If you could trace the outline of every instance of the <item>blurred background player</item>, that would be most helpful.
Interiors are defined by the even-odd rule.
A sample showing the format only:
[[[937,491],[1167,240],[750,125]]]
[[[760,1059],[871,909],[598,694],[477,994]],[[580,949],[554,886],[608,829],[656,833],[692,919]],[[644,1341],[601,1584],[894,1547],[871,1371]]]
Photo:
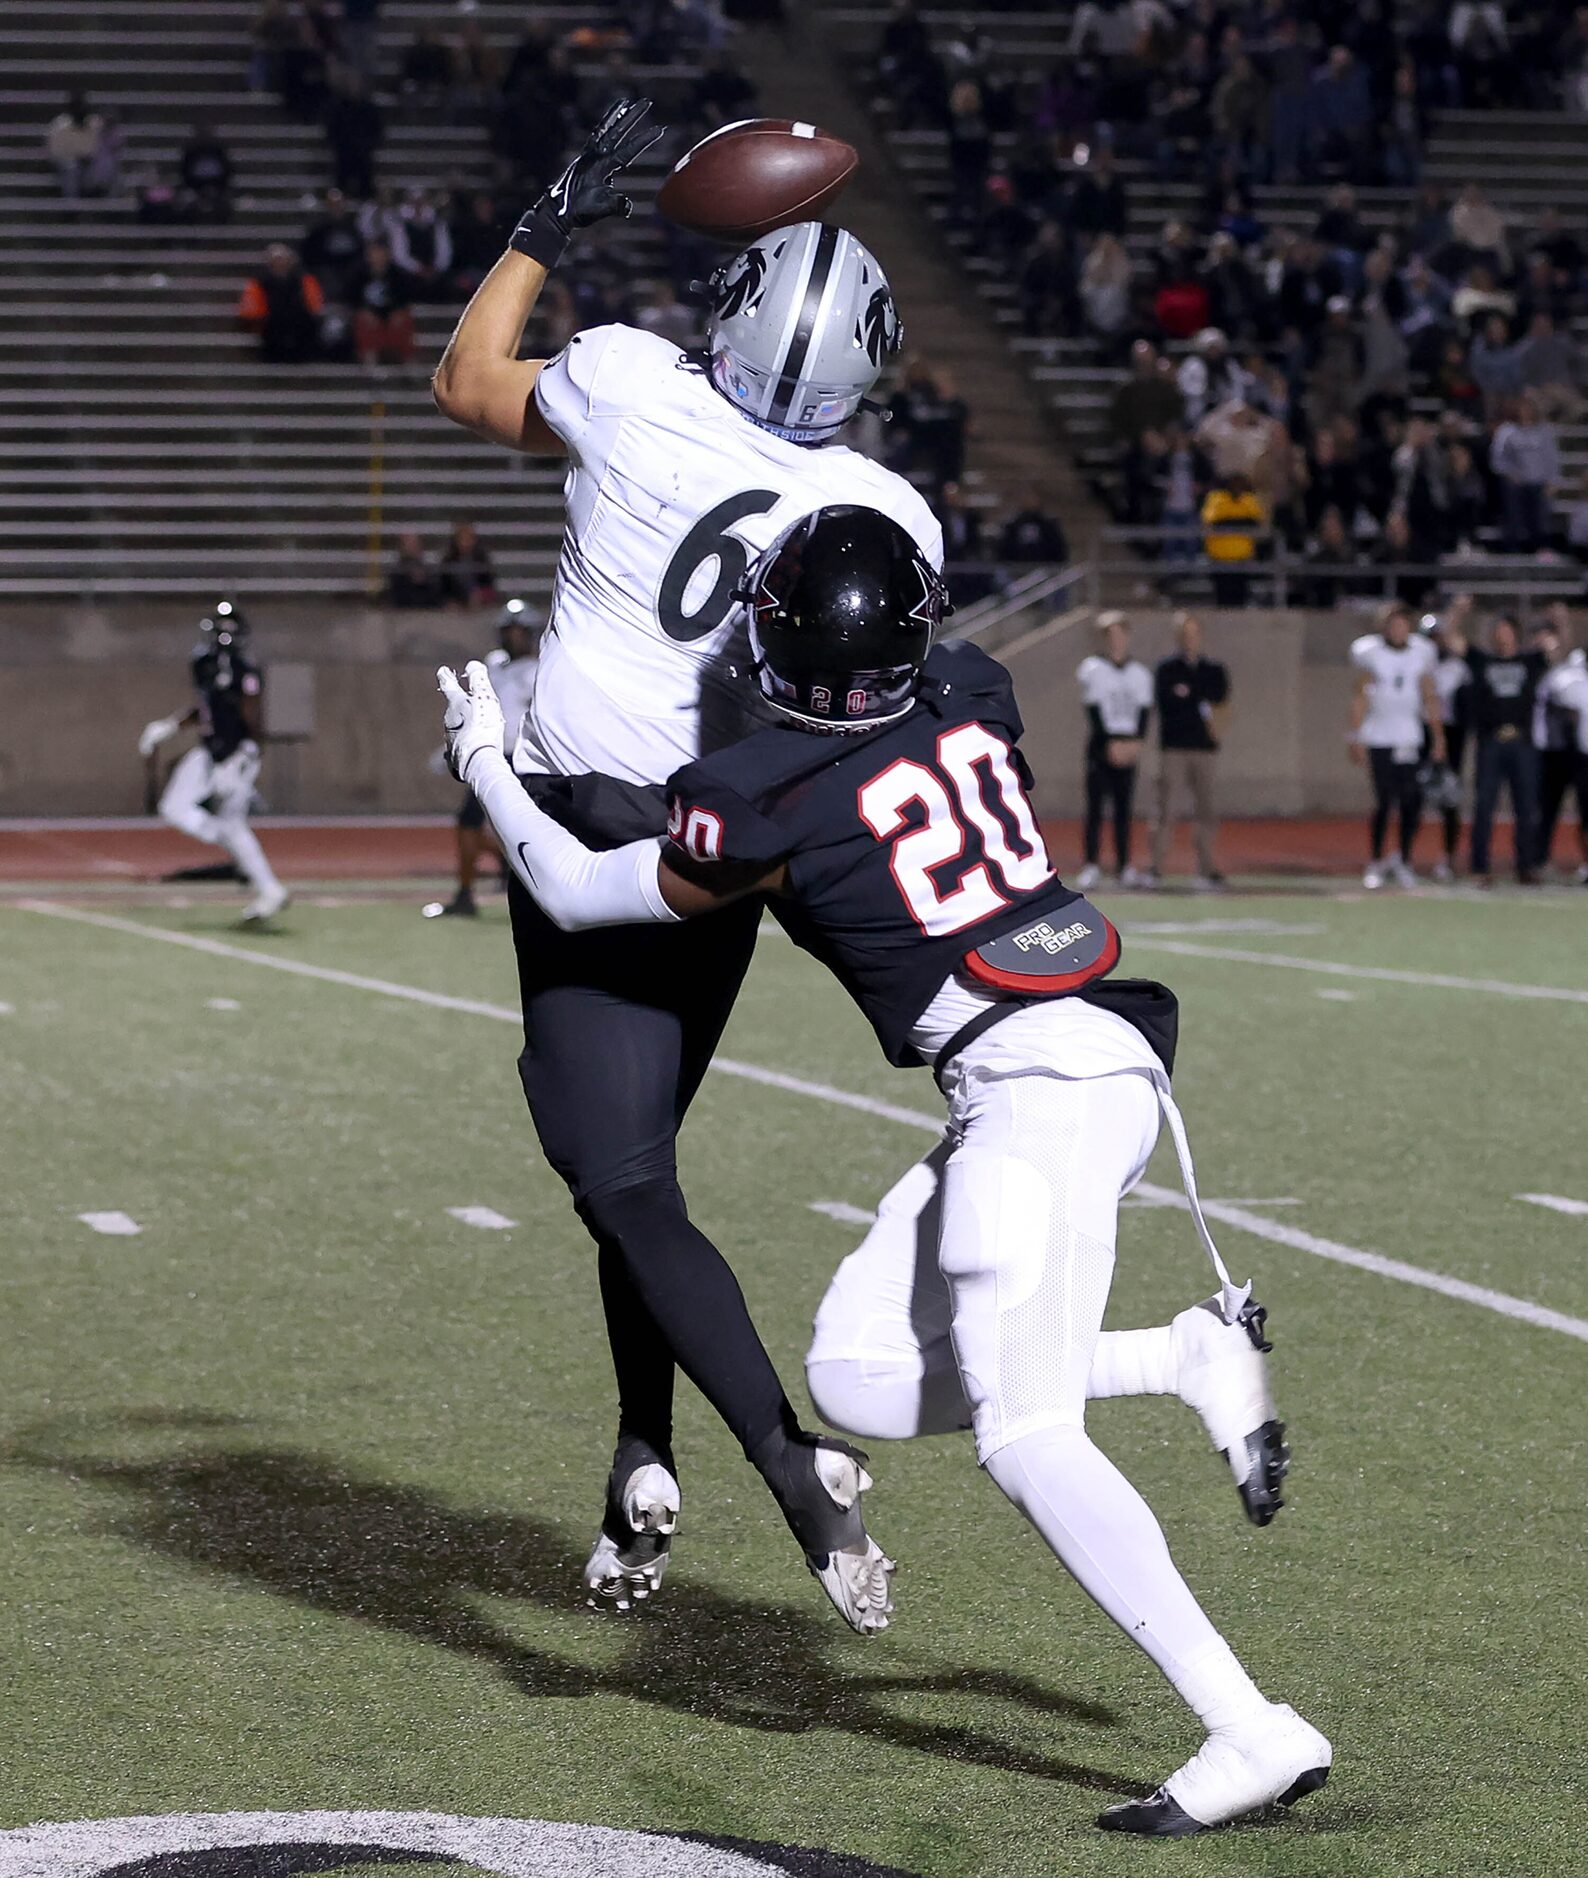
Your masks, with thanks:
[[[1226,884],[1214,861],[1217,820],[1214,802],[1214,774],[1230,692],[1228,668],[1203,654],[1202,626],[1196,615],[1183,611],[1174,618],[1177,651],[1159,663],[1154,680],[1160,750],[1150,884],[1158,884],[1166,864],[1175,826],[1175,798],[1177,791],[1190,801],[1194,822],[1198,871],[1192,886],[1201,891],[1217,890]]]
[[[1403,888],[1415,884],[1412,856],[1424,801],[1419,773],[1427,740],[1433,762],[1444,764],[1446,747],[1439,700],[1433,678],[1437,655],[1427,638],[1413,636],[1411,609],[1402,602],[1392,602],[1382,611],[1380,631],[1355,640],[1349,656],[1358,673],[1351,707],[1351,760],[1369,766],[1374,798],[1370,827],[1371,858],[1363,876],[1363,886],[1375,891],[1390,877]],[[1398,854],[1386,867],[1383,859],[1390,819],[1398,811]]]
[[[1437,660],[1433,674],[1445,744],[1445,762],[1434,785],[1442,824],[1443,854],[1432,871],[1434,880],[1447,883],[1455,878],[1462,817],[1464,755],[1470,726],[1471,670],[1466,660],[1468,626],[1476,605],[1470,594],[1457,595],[1446,612],[1433,623]]]
[[[507,755],[511,756],[524,716],[532,700],[539,660],[539,644],[545,617],[522,598],[506,600],[495,621],[499,644],[485,662],[503,709]],[[425,916],[476,917],[478,911],[474,893],[480,859],[495,846],[477,797],[469,790],[456,818],[457,887],[451,901],[426,905]]]
[[[248,822],[260,766],[262,677],[248,654],[251,632],[246,618],[230,601],[222,601],[200,624],[200,638],[190,665],[198,702],[184,714],[150,721],[139,736],[139,752],[146,760],[183,728],[197,723],[200,741],[177,762],[159,799],[158,813],[169,825],[199,841],[217,845],[229,855],[254,892],[242,916],[248,922],[267,920],[285,907],[290,896],[276,876]]]
[[[1130,864],[1134,793],[1145,734],[1154,699],[1154,680],[1146,665],[1130,656],[1130,625],[1124,612],[1106,611],[1097,622],[1104,650],[1083,660],[1077,674],[1090,731],[1086,747],[1084,843],[1085,863],[1076,881],[1083,892],[1097,884],[1100,877],[1101,837],[1105,811],[1111,814],[1117,871],[1121,887],[1147,885],[1147,877]]]
[[[1543,654],[1548,668],[1538,690],[1532,737],[1539,752],[1539,799],[1535,854],[1540,871],[1549,870],[1558,822],[1568,794],[1577,788],[1579,817],[1583,812],[1579,781],[1579,758],[1576,714],[1567,701],[1575,695],[1574,673],[1584,668],[1584,650],[1573,647],[1569,609],[1559,601],[1551,603],[1533,637],[1533,646]]]

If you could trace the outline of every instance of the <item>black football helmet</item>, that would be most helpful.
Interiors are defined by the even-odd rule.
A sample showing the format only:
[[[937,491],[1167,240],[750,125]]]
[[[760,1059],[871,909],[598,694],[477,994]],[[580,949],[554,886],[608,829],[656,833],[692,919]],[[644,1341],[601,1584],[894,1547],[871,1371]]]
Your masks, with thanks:
[[[200,651],[224,648],[244,649],[252,632],[247,618],[235,603],[223,598],[199,623]]]
[[[796,521],[756,562],[743,595],[749,605],[749,632],[758,687],[773,706],[808,729],[833,732],[863,731],[902,718],[912,706],[918,673],[948,607],[945,584],[905,528],[877,510],[848,505],[823,508]]]

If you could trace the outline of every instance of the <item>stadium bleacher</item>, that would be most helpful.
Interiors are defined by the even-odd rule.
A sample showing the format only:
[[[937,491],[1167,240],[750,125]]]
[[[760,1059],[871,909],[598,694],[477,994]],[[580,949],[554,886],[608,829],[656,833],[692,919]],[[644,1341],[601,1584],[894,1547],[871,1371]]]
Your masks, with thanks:
[[[419,355],[413,370],[372,381],[354,365],[266,366],[234,319],[238,290],[271,241],[297,241],[330,174],[321,128],[289,119],[273,96],[245,88],[252,6],[247,0],[188,0],[179,51],[139,0],[98,0],[64,10],[43,0],[14,0],[7,13],[0,167],[0,259],[9,280],[0,320],[0,477],[8,512],[0,522],[0,593],[202,594],[222,585],[264,595],[373,591],[393,535],[410,526],[443,533],[454,517],[476,521],[506,585],[549,578],[561,521],[559,470],[491,450],[436,417],[426,379],[457,314],[454,305],[418,306]],[[237,161],[233,219],[223,226],[152,227],[135,219],[132,195],[64,201],[43,147],[45,127],[75,86],[125,123],[128,175],[152,165],[168,176],[195,117],[211,118]],[[408,119],[394,111],[379,175],[397,187],[486,179],[490,166],[483,126]],[[379,88],[390,90],[403,45],[434,11],[418,0],[391,0],[384,10]],[[641,275],[657,266],[655,222],[640,215],[613,233],[622,265]],[[525,30],[525,10],[510,0],[482,0],[474,12],[491,44],[506,50]],[[635,67],[635,77],[664,100],[694,74],[685,66]],[[591,7],[539,6],[534,24],[553,34],[590,22]],[[654,164],[638,181],[647,192],[660,176]]]

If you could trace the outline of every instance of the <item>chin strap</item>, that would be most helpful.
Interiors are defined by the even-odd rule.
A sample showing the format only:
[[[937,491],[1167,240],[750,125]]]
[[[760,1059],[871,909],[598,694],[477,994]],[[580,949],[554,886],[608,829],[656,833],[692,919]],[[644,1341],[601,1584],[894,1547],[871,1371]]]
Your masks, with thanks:
[[[1252,1282],[1237,1286],[1232,1279],[1213,1238],[1201,1206],[1193,1161],[1182,1115],[1173,1097],[1167,1075],[1160,1070],[1153,1075],[1153,1084],[1174,1145],[1187,1201],[1200,1241],[1212,1264],[1219,1282],[1221,1315],[1227,1324],[1236,1324],[1251,1295]]]

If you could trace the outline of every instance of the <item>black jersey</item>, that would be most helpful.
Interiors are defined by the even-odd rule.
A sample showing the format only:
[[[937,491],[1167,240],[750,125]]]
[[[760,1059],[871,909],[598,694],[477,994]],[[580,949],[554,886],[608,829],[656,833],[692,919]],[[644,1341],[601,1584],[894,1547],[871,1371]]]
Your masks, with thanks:
[[[259,696],[261,688],[260,670],[232,647],[201,646],[192,660],[192,677],[198,694],[201,738],[212,758],[220,762],[233,754],[252,734],[245,719],[243,699]]]
[[[924,664],[916,705],[902,721],[861,735],[823,736],[792,727],[772,726],[680,770],[669,782],[669,863],[683,874],[706,878],[736,869],[758,878],[787,862],[790,895],[775,906],[791,937],[833,971],[869,1018],[890,1061],[902,1067],[917,1063],[907,1035],[948,976],[976,949],[1080,901],[1052,869],[1028,799],[1029,773],[1016,745],[1023,729],[1007,671],[972,645],[934,647]]]

